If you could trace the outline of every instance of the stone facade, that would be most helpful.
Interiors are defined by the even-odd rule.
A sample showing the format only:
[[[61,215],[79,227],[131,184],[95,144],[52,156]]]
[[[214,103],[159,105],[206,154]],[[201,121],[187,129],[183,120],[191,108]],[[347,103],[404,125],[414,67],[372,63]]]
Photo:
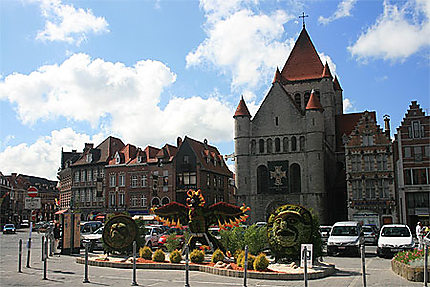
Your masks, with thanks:
[[[262,103],[258,111],[252,119],[242,98],[235,115],[235,153],[237,200],[251,207],[250,222],[266,221],[269,214],[278,206],[289,203],[302,205],[313,210],[320,218],[321,223],[327,223],[339,220],[329,213],[330,190],[334,187],[337,175],[336,164],[336,115],[342,115],[342,91],[337,80],[333,78],[327,64],[323,65],[304,27],[282,71],[277,70],[272,86]],[[312,91],[315,105],[310,106]]]

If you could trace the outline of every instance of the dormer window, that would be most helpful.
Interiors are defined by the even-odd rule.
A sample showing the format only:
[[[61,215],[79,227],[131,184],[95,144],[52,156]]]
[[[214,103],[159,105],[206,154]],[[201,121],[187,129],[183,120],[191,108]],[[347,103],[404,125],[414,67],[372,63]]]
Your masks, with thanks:
[[[86,155],[86,159],[87,163],[91,163],[92,161],[92,154],[90,153]]]
[[[118,164],[121,162],[120,156],[118,152],[115,154],[115,163]]]
[[[138,163],[142,163],[143,161],[143,156],[138,156],[137,161]]]

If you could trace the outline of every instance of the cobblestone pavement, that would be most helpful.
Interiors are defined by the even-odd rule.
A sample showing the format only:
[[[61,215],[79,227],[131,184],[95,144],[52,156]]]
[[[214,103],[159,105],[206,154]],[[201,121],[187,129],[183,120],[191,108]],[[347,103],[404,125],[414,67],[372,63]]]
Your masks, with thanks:
[[[34,234],[31,258],[31,268],[25,268],[27,249],[23,250],[23,256],[22,273],[18,273],[18,242],[21,237],[25,243],[28,238],[28,230],[19,230],[17,235],[6,235],[0,234],[0,286],[130,286],[132,282],[132,269],[118,269],[89,266],[89,277],[90,283],[84,285],[84,265],[75,263],[76,257],[63,255],[51,257],[48,261],[48,267],[47,280],[43,280],[43,263],[41,259],[41,234]],[[344,286],[353,287],[363,286],[361,274],[361,259],[354,257],[326,257],[325,261],[335,264],[338,271],[335,275],[326,278],[309,281],[308,286],[311,287],[315,286],[328,287]],[[410,282],[393,273],[388,259],[382,259],[375,256],[375,247],[368,247],[366,260],[367,286],[423,286],[423,283]],[[153,270],[137,269],[137,282],[139,286],[168,287],[184,286],[184,271]],[[190,286],[194,287],[207,286],[243,286],[243,279],[215,275],[194,271],[190,275]],[[304,286],[303,281],[277,281],[249,279],[247,286],[275,287],[279,286]]]

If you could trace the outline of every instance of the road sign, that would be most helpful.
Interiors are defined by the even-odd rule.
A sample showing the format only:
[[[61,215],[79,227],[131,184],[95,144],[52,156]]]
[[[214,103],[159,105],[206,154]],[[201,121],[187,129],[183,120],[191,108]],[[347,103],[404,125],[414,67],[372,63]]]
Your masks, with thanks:
[[[28,196],[32,197],[36,197],[38,195],[38,191],[37,188],[31,186],[31,187],[28,188]]]
[[[41,198],[37,197],[26,197],[25,200],[25,209],[33,210],[36,209],[41,209]]]
[[[303,267],[304,266],[304,262],[305,258],[306,257],[307,262],[307,266],[308,268],[312,268],[313,254],[313,244],[301,244],[301,265],[299,266]],[[307,252],[306,256],[305,256],[303,251],[305,246],[306,246]]]

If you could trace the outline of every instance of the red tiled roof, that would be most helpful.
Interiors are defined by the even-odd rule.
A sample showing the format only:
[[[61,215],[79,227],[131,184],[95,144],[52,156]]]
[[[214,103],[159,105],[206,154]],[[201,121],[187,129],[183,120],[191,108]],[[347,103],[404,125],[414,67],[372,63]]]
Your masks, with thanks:
[[[235,112],[234,117],[241,116],[246,116],[251,117],[251,116],[244,100],[242,95],[242,97]]]
[[[340,84],[338,80],[336,75],[333,82],[333,84],[334,90],[338,90],[343,91],[343,90],[340,85]]]
[[[324,67],[312,42],[305,28],[303,28],[282,70],[281,75],[286,79],[290,81],[313,79],[321,78],[322,76]]]
[[[364,112],[359,112],[357,113],[351,113],[347,114],[337,115],[335,120],[336,128],[336,133],[337,137],[336,140],[336,144],[337,150],[339,150],[343,149],[342,137],[345,136],[343,135],[349,136],[354,129],[361,118],[364,114]],[[372,111],[373,112],[369,112],[370,117],[376,122],[376,112]]]
[[[324,67],[322,77],[325,78],[325,77],[332,78],[332,76],[327,62],[326,62]]]
[[[314,91],[312,90],[311,94],[306,107],[306,110],[323,110],[323,109],[319,100],[317,96],[314,95]]]

